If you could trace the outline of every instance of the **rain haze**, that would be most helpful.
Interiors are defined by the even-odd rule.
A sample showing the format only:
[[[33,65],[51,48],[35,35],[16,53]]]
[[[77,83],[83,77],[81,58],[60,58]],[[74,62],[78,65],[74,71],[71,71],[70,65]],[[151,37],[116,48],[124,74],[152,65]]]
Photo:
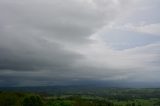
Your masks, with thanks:
[[[136,87],[140,86],[151,87],[160,87],[160,21],[160,16],[159,12],[160,8],[160,0],[0,0],[0,87],[17,86],[42,86],[65,85],[75,85],[98,84],[102,84],[108,86],[131,86]]]

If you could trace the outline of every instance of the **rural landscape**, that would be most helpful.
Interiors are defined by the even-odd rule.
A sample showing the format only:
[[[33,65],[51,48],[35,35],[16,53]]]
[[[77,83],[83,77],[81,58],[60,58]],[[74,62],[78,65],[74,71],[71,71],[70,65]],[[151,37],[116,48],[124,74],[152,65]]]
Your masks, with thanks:
[[[160,11],[160,0],[0,0],[0,106],[160,106]]]
[[[74,87],[68,86],[64,88],[65,87],[60,86],[56,87],[30,87],[23,89],[25,88],[13,88],[7,89],[1,88],[0,96],[0,106],[160,106],[160,89],[156,88],[105,88],[96,88],[96,89],[89,87]],[[16,90],[19,89],[19,92]]]

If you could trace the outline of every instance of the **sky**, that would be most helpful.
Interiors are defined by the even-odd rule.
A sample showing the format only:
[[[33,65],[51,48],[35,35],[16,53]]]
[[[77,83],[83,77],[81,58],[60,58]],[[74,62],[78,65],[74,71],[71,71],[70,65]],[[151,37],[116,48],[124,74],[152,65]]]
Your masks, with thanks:
[[[138,84],[143,84],[149,87],[160,85],[160,16],[159,12],[160,8],[160,0],[0,0],[0,86],[41,86],[64,85],[72,85],[96,83],[102,83],[105,85],[110,85],[114,84],[121,85],[131,85],[138,86]]]

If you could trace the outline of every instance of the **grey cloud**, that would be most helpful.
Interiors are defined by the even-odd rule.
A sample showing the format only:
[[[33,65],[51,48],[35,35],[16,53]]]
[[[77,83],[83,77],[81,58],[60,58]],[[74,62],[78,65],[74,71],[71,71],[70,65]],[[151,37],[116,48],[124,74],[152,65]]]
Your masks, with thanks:
[[[51,44],[45,41],[38,40],[34,40],[34,41],[32,44],[29,39],[28,41],[26,38],[22,39],[19,39],[13,42],[13,40],[6,40],[4,41],[9,43],[4,46],[0,46],[0,67],[1,69],[20,70],[32,70],[49,69],[53,69],[64,67],[69,67],[69,65],[77,59],[81,57],[80,55],[76,54],[66,50],[63,50],[62,47],[54,43]],[[2,45],[5,44],[1,42],[0,44]],[[2,40],[4,40],[3,38]],[[33,42],[33,39],[32,40]],[[23,41],[24,40],[24,43]]]
[[[78,42],[87,41],[87,38],[92,34],[98,29],[104,25],[105,25],[106,18],[105,13],[102,12],[97,8],[85,2],[82,2],[70,0],[66,1],[62,0],[46,1],[29,1],[31,0],[27,1],[26,0],[22,1],[16,0],[18,1],[10,2],[1,0],[1,4],[2,8],[1,12],[4,14],[1,17],[3,22],[2,23],[6,24],[3,26],[9,26],[13,28],[22,28],[26,29],[30,28],[38,32],[39,31],[45,34],[44,36],[48,36],[52,39],[57,39],[65,41],[70,41],[75,43]]]
[[[0,29],[1,33],[0,38],[0,68],[4,70],[4,69],[15,70],[31,70],[50,69],[54,69],[58,68],[68,70],[63,67],[71,67],[70,65],[79,58],[82,57],[81,55],[72,51],[67,50],[63,48],[64,42],[73,43],[73,45],[80,43],[91,42],[88,38],[97,30],[105,25],[105,21],[112,17],[107,18],[105,13],[100,9],[102,8],[97,8],[89,3],[80,1],[68,0],[69,1],[60,0],[48,1],[50,0],[45,1],[41,0],[39,1],[35,0],[33,1],[29,0],[25,0],[21,1],[21,0],[12,1],[6,0],[7,1],[1,0],[0,3],[1,7],[0,12],[1,10],[0,24],[1,22]],[[52,41],[52,42],[45,40],[44,37]],[[62,43],[60,45],[57,41]]]
[[[125,12],[132,3],[127,0],[119,1],[121,0],[89,0],[91,1],[83,0],[32,0],[0,0],[0,69],[0,84],[5,86],[9,85],[12,86],[21,85],[19,86],[28,85],[49,85],[61,83],[61,84],[68,83],[85,82],[85,80],[89,82],[97,80],[103,81],[120,80],[128,80],[131,75],[136,71],[132,68],[138,64],[133,65],[132,63],[136,63],[140,59],[136,59],[142,56],[144,52],[140,55],[136,56],[132,53],[136,52],[138,54],[140,54],[139,50],[138,51],[132,51],[128,53],[124,51],[115,51],[103,45],[103,40],[95,39],[91,39],[102,28],[107,24],[113,21],[123,15],[125,15]],[[160,60],[153,59],[158,65]],[[146,56],[154,54],[154,52],[152,52]],[[159,54],[159,51],[155,52]],[[126,61],[126,64],[122,63]],[[148,50],[144,49],[148,52]],[[115,53],[119,53],[118,55]],[[147,59],[149,58],[143,57]]]

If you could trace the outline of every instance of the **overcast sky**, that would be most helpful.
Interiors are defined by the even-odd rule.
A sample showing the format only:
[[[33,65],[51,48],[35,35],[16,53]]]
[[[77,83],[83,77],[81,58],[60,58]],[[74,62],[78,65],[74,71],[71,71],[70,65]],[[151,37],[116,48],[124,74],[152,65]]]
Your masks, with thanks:
[[[34,86],[57,85],[80,84],[102,82],[106,85],[113,82],[118,83],[144,83],[149,85],[156,84],[160,84],[160,16],[159,12],[160,8],[160,0],[0,0],[0,86]]]

